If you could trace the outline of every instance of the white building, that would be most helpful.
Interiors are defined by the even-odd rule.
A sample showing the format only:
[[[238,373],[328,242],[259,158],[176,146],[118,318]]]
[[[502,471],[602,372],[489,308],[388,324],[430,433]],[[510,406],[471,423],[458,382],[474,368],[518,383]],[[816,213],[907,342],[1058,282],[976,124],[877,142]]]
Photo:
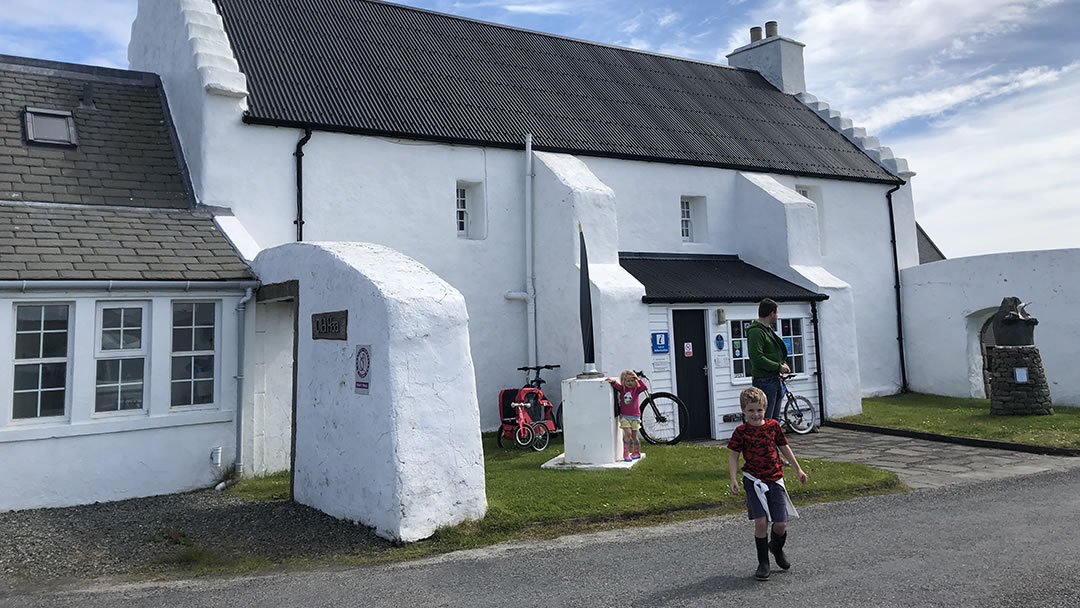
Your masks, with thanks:
[[[702,420],[696,435],[722,437],[731,429],[720,420],[748,379],[741,372],[732,322],[756,317],[756,299],[788,293],[782,312],[804,367],[794,389],[818,399],[819,368],[826,413],[834,416],[857,412],[863,395],[895,393],[901,386],[896,269],[917,264],[916,234],[905,162],[803,94],[801,44],[774,34],[735,51],[732,65],[763,68],[765,78],[753,71],[572,40],[380,2],[311,2],[296,14],[277,4],[245,0],[141,2],[128,54],[132,67],[162,74],[199,202],[235,214],[225,230],[246,255],[292,241],[373,241],[401,251],[433,270],[466,297],[483,428],[495,427],[498,389],[523,381],[514,368],[532,361],[560,364],[563,378],[581,370],[576,304],[576,225],[583,224],[589,245],[600,369],[646,368],[659,388],[673,388]],[[656,265],[645,253],[680,259],[688,281],[701,263],[720,260],[734,270],[749,264],[766,279],[759,283],[721,282],[690,300],[666,296],[655,272],[625,270]],[[666,353],[650,353],[650,336],[665,331],[676,344]],[[702,357],[693,371],[682,365],[686,351]],[[697,337],[685,337],[679,326],[685,321]]]

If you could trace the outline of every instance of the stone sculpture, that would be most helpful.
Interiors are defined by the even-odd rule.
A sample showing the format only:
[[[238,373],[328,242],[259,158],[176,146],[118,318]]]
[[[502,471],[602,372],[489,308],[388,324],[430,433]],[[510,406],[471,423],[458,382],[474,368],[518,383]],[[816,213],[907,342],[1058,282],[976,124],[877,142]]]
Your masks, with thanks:
[[[987,363],[990,369],[990,412],[996,415],[1044,415],[1053,413],[1050,393],[1039,351],[1034,342],[1034,330],[1039,321],[1024,311],[1030,303],[1023,303],[1017,297],[1005,297],[993,319],[992,326],[996,345],[987,346]]]

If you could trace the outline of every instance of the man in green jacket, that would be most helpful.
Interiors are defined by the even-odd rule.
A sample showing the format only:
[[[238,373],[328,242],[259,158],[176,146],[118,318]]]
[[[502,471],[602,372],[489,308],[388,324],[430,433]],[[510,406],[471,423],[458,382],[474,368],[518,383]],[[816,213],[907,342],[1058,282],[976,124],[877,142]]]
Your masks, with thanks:
[[[779,375],[790,373],[790,369],[786,362],[788,354],[786,345],[773,329],[778,317],[778,304],[774,301],[766,297],[759,304],[759,319],[751,324],[747,330],[747,347],[751,365],[752,385],[761,389],[766,395],[768,402],[766,417],[779,420],[780,401],[782,396],[782,385]]]

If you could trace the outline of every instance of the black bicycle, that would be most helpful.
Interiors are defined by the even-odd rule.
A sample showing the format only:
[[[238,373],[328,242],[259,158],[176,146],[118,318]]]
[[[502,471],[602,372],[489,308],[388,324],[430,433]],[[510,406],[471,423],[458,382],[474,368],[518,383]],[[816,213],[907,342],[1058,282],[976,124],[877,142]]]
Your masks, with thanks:
[[[806,434],[811,432],[815,425],[815,413],[814,408],[808,398],[792,393],[787,386],[787,381],[793,378],[796,374],[780,375],[784,396],[784,403],[781,414],[781,420],[790,430],[797,434]]]
[[[641,404],[641,434],[648,443],[673,445],[679,442],[685,434],[689,419],[689,413],[687,407],[676,395],[666,392],[650,392],[649,387],[649,382],[646,381],[644,398]],[[639,378],[648,381],[647,377],[643,371],[635,371]]]

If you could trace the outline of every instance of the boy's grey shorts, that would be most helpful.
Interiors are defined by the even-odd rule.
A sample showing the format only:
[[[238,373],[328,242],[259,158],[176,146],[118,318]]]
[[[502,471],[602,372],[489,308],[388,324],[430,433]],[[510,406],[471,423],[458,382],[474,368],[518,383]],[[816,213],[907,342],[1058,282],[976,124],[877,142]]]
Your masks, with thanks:
[[[749,520],[767,517],[771,514],[773,523],[781,523],[789,521],[785,497],[787,491],[776,482],[767,482],[769,490],[765,494],[769,507],[769,514],[767,514],[754,488],[754,483],[744,477],[743,485],[746,497]]]

